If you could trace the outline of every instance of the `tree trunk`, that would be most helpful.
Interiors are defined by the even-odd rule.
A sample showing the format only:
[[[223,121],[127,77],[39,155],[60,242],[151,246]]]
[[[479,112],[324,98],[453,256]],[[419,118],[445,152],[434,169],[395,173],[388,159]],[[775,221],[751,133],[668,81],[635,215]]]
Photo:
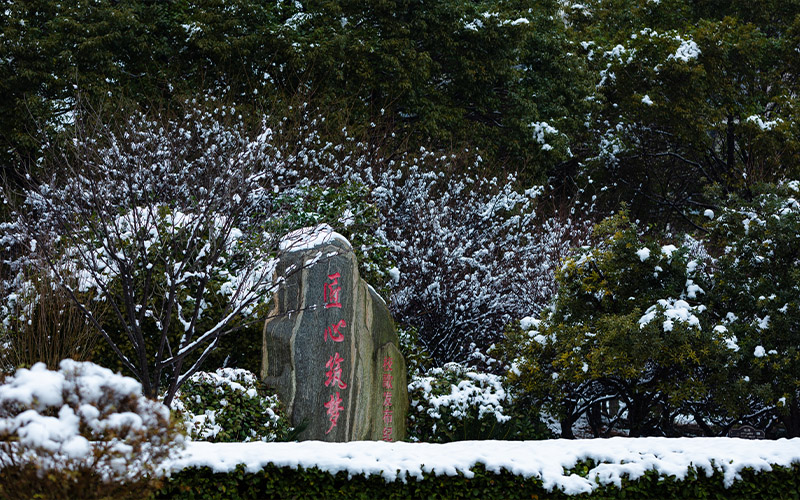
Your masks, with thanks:
[[[786,429],[787,437],[790,438],[800,437],[800,405],[795,397],[791,402],[788,407],[789,410],[788,415],[781,415],[780,419],[783,423]]]

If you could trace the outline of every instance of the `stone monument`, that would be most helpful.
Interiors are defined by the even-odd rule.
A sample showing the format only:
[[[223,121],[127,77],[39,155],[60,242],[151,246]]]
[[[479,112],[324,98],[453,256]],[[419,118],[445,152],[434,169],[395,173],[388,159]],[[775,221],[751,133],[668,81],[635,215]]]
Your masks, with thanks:
[[[269,318],[264,327],[262,349],[262,378],[267,385],[276,389],[286,408],[293,426],[307,425],[298,439],[338,442],[361,440],[399,441],[405,438],[408,403],[405,362],[398,348],[398,339],[392,318],[384,301],[360,276],[355,255],[349,242],[326,225],[294,231],[282,239],[276,275],[280,281]]]

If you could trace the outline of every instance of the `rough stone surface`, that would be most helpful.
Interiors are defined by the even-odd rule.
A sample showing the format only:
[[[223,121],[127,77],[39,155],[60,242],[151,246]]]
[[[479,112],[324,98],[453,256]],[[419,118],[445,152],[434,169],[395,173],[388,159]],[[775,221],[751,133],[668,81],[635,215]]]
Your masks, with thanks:
[[[398,348],[398,340],[393,321],[383,299],[360,278],[355,255],[347,240],[324,226],[291,234],[283,243],[276,275],[286,277],[275,296],[272,312],[264,327],[262,350],[262,378],[266,384],[276,389],[295,427],[307,425],[299,439],[338,442],[358,440],[404,440],[408,401],[405,362]]]

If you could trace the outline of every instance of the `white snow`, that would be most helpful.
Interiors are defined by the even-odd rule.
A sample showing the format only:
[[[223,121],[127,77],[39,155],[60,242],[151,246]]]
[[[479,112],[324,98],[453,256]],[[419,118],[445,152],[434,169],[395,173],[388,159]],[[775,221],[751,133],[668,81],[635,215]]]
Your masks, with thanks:
[[[642,262],[643,262],[649,258],[650,254],[650,249],[645,247],[636,251],[636,253],[639,257]]]
[[[5,415],[0,420],[0,435],[10,436],[13,441],[16,437],[24,450],[17,459],[23,462],[34,461],[41,470],[63,467],[68,459],[77,463],[96,464],[93,442],[100,442],[121,452],[121,460],[137,460],[132,447],[125,443],[126,439],[139,434],[146,427],[154,428],[159,422],[168,419],[168,410],[166,406],[143,397],[140,382],[89,362],[75,362],[69,358],[60,362],[59,371],[49,371],[43,363],[36,363],[29,369],[21,368],[6,379],[0,389],[0,409]],[[151,446],[147,444],[138,452],[140,458],[146,458]],[[122,401],[135,411],[122,411],[118,409]],[[128,473],[137,474],[133,466]],[[109,471],[101,470],[101,476]]]
[[[528,126],[532,128],[532,133],[533,137],[538,143],[542,144],[542,150],[549,150],[553,148],[546,141],[546,135],[557,135],[560,133],[557,129],[546,122],[542,121],[543,122],[533,122]]]
[[[670,244],[668,245],[663,245],[661,249],[661,253],[667,257],[669,259],[671,258],[673,253],[677,250],[676,246]]]
[[[466,417],[472,409],[477,409],[479,419],[489,416],[493,416],[497,422],[506,422],[511,418],[503,413],[503,404],[510,402],[510,398],[503,386],[502,377],[492,374],[472,371],[457,363],[446,363],[443,368],[432,368],[426,376],[413,376],[408,386],[409,393],[416,393],[417,388],[422,390],[421,400],[412,399],[411,406],[422,404],[426,406],[428,415],[435,419],[442,419],[441,412],[446,409],[447,413],[457,418]],[[450,383],[449,392],[442,394],[434,394],[434,383],[444,374],[453,374],[459,379],[457,385]]]
[[[748,122],[753,123],[757,126],[762,130],[766,131],[770,131],[778,125],[784,121],[780,118],[774,119],[776,120],[764,121],[759,115],[751,115],[744,121]]]
[[[675,321],[679,321],[686,324],[691,327],[698,327],[700,323],[699,319],[694,313],[699,313],[703,311],[703,306],[692,306],[684,300],[666,299],[659,299],[656,304],[648,308],[644,315],[639,319],[640,328],[643,328],[652,321],[660,314],[665,318],[663,325],[664,331],[672,331]]]
[[[687,297],[691,299],[697,299],[697,293],[706,293],[699,285],[695,284],[693,280],[687,280],[686,287],[687,293]]]
[[[649,96],[650,95],[644,95],[642,99],[641,100],[642,103],[646,105],[651,106],[654,104],[652,100]]]
[[[709,209],[706,209],[703,215],[708,218],[713,220],[715,215],[713,210]]]
[[[352,248],[348,240],[340,234],[335,232],[328,224],[322,224],[315,226],[302,228],[291,232],[281,239],[279,246],[280,251],[287,251],[291,252],[308,250],[335,240],[341,241],[347,245],[347,248]]]
[[[696,59],[700,55],[701,51],[697,45],[693,40],[681,40],[681,43],[675,53],[670,55],[667,60],[672,59],[687,62],[692,59]]]
[[[753,356],[760,358],[765,356],[766,352],[764,347],[760,345],[758,345],[754,350]]]
[[[520,326],[522,330],[526,331],[538,328],[538,326],[542,321],[534,317],[529,317],[524,318],[520,320]]]
[[[316,441],[292,443],[218,443],[190,442],[182,456],[169,464],[173,473],[189,467],[209,467],[216,472],[229,472],[242,463],[248,472],[257,472],[270,463],[280,467],[303,468],[315,467],[331,473],[346,471],[350,477],[360,474],[381,476],[387,481],[404,480],[408,477],[420,478],[426,472],[438,475],[474,477],[470,469],[480,463],[489,471],[497,473],[506,470],[526,478],[540,477],[546,490],[561,489],[571,495],[591,492],[602,485],[613,484],[619,486],[625,474],[634,480],[653,468],[665,476],[673,475],[681,481],[686,478],[690,466],[709,474],[716,470],[722,472],[725,486],[730,487],[744,468],[749,467],[757,471],[770,471],[773,465],[787,466],[800,461],[800,438],[754,441],[732,438],[630,438],[616,437],[611,439],[524,441],[465,441],[442,444],[394,442],[374,442],[329,443]],[[564,472],[587,459],[597,463],[584,477]]]

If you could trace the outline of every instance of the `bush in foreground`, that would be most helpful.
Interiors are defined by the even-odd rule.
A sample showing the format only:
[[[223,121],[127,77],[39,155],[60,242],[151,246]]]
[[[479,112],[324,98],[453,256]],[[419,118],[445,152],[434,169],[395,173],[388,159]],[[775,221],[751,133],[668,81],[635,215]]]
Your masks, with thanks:
[[[62,361],[58,371],[49,371],[42,362],[29,369],[21,369],[5,379],[0,387],[0,497],[7,499],[48,498],[144,498],[157,484],[160,463],[182,448],[183,439],[166,406],[143,397],[141,383],[88,362],[82,363],[67,359]]]

